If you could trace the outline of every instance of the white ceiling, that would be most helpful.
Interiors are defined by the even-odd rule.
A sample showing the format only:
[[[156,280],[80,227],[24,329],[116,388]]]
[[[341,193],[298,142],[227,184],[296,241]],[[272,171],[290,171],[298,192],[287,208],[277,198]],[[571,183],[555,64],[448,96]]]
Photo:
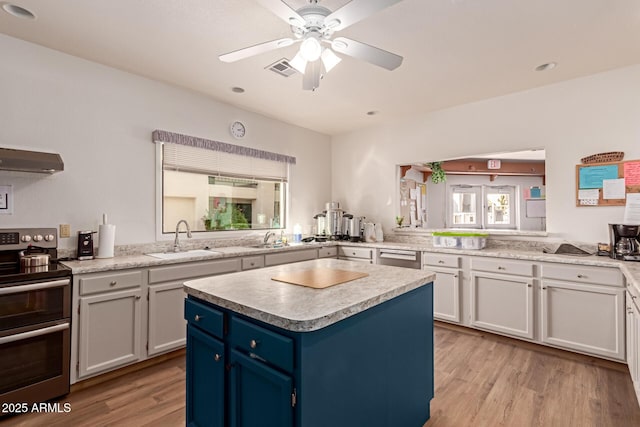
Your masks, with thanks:
[[[221,101],[280,120],[332,135],[403,117],[524,90],[611,69],[640,63],[640,0],[405,0],[373,15],[336,34],[367,43],[403,56],[405,61],[397,70],[390,71],[347,57],[323,79],[315,92],[303,91],[300,74],[286,78],[263,68],[283,57],[291,59],[298,47],[292,46],[234,63],[223,63],[217,59],[219,54],[290,35],[289,25],[252,0],[14,0],[14,4],[27,8],[37,15],[37,20],[18,19],[0,10],[0,32],[93,61],[199,92]],[[346,4],[348,0],[321,0],[320,4],[332,10]],[[536,66],[551,61],[559,63],[555,69],[544,72],[533,71]],[[307,4],[307,0],[285,0],[294,9]],[[235,85],[247,91],[239,95],[230,90]],[[378,115],[368,116],[366,111],[379,111]]]

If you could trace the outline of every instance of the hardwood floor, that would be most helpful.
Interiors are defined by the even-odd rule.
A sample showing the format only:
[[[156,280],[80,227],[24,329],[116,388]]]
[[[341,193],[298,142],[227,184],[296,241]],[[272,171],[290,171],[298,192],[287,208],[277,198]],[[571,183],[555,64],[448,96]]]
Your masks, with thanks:
[[[501,426],[599,426],[640,426],[640,411],[629,375],[625,365],[535,345],[470,329],[456,327],[438,323],[435,329],[435,396],[431,404],[431,418],[424,427]],[[74,391],[59,401],[71,403],[70,413],[32,413],[0,420],[0,426],[74,426],[183,426],[185,417],[184,399],[185,358],[181,356],[97,385]]]

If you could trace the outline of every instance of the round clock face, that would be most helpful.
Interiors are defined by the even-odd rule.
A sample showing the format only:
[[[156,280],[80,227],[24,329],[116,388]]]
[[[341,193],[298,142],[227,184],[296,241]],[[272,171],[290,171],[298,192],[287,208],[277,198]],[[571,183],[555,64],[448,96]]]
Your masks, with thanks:
[[[231,124],[230,131],[233,137],[238,138],[242,138],[245,136],[246,130],[245,126],[242,122],[236,121]]]

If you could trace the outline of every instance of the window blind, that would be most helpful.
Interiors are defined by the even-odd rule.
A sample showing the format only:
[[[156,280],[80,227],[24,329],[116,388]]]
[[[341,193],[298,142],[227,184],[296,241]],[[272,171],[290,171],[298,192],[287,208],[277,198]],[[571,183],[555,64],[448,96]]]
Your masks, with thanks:
[[[289,163],[213,150],[185,145],[169,143],[163,143],[163,169],[199,173],[249,178],[256,178],[283,181],[288,181],[288,167]]]

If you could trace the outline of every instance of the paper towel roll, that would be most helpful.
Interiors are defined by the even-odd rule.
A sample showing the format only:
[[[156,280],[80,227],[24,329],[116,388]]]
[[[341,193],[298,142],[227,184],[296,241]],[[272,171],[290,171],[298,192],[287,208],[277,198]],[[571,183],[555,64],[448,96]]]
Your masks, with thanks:
[[[111,258],[114,256],[115,236],[115,225],[109,224],[103,224],[99,226],[99,237],[98,252],[96,258]]]

